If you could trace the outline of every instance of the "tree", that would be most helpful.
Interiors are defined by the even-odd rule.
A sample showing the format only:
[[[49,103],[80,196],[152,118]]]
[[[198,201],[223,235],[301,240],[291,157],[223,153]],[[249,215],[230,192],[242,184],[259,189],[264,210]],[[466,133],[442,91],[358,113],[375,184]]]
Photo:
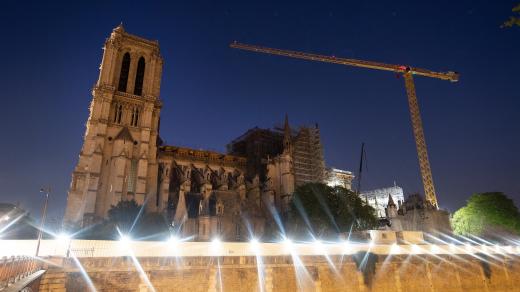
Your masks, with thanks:
[[[119,228],[122,233],[128,233],[132,228],[135,224],[141,211],[141,206],[139,206],[135,200],[122,200],[116,205],[111,207],[108,212],[108,221],[115,224]]]
[[[520,214],[513,201],[504,194],[500,192],[490,192],[486,193],[478,193],[471,196],[466,205],[455,212],[452,219],[452,226],[455,233],[462,235],[474,235],[486,237],[494,237],[493,235],[499,233],[510,233],[520,235]]]
[[[510,16],[509,20],[508,20],[502,24],[502,27],[507,27],[520,26],[520,4],[517,4],[512,10],[513,13],[514,11],[515,16]]]
[[[143,207],[134,200],[123,200],[116,205],[111,207],[108,212],[108,218],[100,223],[90,227],[77,236],[78,238],[104,240],[119,239],[119,232],[126,234],[130,234],[132,238],[153,240],[154,239],[161,240],[169,235],[169,225],[168,221],[164,215],[159,213],[146,213]]]
[[[311,183],[300,186],[296,189],[290,204],[290,208],[288,213],[287,226],[288,233],[293,237],[302,238],[309,238],[309,234],[321,238],[325,238],[336,239],[339,233],[361,230],[366,230],[377,226],[377,219],[374,209],[363,201],[358,195],[351,191],[342,187],[331,187],[321,183]]]

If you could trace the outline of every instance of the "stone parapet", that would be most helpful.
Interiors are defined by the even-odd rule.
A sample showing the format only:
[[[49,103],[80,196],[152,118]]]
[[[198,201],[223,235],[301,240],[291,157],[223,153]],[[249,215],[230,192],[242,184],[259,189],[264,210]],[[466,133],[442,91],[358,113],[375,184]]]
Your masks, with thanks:
[[[89,291],[89,282],[99,291],[187,291],[191,292],[206,291],[407,291],[513,291],[520,286],[520,257],[516,255],[509,256],[477,257],[470,255],[374,255],[363,253],[344,256],[302,256],[297,259],[292,256],[268,256],[262,258],[262,263],[258,265],[257,257],[160,257],[133,258],[127,257],[99,258],[82,258],[78,261],[70,259],[64,261],[62,266],[49,270],[40,283],[40,291]],[[136,268],[136,259],[140,267]],[[263,276],[259,277],[259,271]]]

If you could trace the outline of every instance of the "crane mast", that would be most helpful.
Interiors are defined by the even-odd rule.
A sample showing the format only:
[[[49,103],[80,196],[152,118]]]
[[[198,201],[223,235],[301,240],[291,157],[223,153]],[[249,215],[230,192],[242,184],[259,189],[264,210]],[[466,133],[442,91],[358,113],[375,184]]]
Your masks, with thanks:
[[[314,61],[379,70],[389,71],[402,74],[404,78],[409,108],[412,124],[423,185],[426,200],[434,207],[438,209],[438,205],[427,150],[421,118],[414,84],[413,75],[435,78],[454,82],[458,81],[459,74],[453,71],[443,72],[437,72],[425,69],[402,65],[398,65],[369,61],[355,59],[341,58],[316,54],[258,46],[234,42],[229,45],[233,48],[256,52]]]

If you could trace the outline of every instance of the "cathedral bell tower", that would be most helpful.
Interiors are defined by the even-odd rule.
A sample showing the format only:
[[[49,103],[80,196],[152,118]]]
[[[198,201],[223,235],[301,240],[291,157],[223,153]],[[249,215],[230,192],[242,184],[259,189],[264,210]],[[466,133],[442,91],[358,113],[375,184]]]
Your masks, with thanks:
[[[67,227],[77,227],[89,225],[106,217],[108,209],[120,201],[134,199],[139,205],[149,201],[146,208],[153,209],[157,190],[157,142],[160,109],[162,105],[159,96],[163,61],[160,55],[158,42],[148,40],[129,34],[119,24],[106,41],[98,80],[93,89],[89,117],[87,121],[83,144],[77,165],[72,173],[72,180],[68,194],[64,223]]]

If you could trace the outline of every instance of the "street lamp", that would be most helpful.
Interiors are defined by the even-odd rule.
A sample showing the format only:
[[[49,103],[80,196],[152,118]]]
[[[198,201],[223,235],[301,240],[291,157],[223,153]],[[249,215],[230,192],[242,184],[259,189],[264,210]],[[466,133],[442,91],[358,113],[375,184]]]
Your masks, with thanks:
[[[40,247],[41,239],[42,239],[43,231],[45,220],[47,208],[49,196],[50,191],[51,191],[50,187],[46,187],[48,188],[42,188],[40,189],[40,193],[44,193],[45,195],[45,202],[43,208],[40,226],[38,234],[37,246],[36,251],[36,256],[38,256]]]

